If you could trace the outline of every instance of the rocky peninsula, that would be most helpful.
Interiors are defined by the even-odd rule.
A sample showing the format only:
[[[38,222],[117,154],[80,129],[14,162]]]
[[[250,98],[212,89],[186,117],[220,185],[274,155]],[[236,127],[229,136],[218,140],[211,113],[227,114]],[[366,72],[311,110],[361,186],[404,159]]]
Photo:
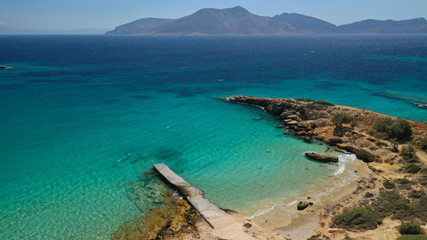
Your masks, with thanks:
[[[425,234],[427,218],[427,196],[425,190],[427,183],[427,123],[397,118],[363,109],[337,105],[323,101],[317,101],[309,99],[286,99],[233,96],[224,99],[228,102],[258,107],[275,116],[283,122],[285,134],[292,134],[309,142],[314,141],[325,142],[332,149],[346,153],[354,153],[368,171],[363,174],[358,172],[360,179],[339,190],[334,195],[313,203],[310,196],[296,205],[288,205],[294,213],[289,221],[274,221],[272,217],[265,221],[250,220],[238,213],[226,210],[228,217],[226,225],[216,229],[206,222],[184,199],[171,197],[173,193],[165,194],[165,207],[153,210],[130,223],[125,224],[113,235],[113,239],[137,239],[142,236],[152,239],[382,239],[406,239],[405,234]],[[335,163],[339,160],[334,156],[321,153],[307,153],[305,157],[323,164]],[[327,180],[333,186],[338,177]],[[324,187],[324,181],[318,187]],[[243,231],[245,234],[236,234]]]

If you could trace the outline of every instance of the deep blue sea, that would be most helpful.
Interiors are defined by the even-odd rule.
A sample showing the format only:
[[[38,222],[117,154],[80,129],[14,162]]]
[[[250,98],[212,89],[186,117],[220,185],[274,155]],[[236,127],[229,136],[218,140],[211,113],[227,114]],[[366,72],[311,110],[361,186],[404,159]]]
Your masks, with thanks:
[[[0,239],[109,239],[112,232],[122,224],[159,205],[163,184],[149,172],[154,163],[164,162],[195,186],[203,190],[208,198],[222,207],[250,213],[263,199],[279,200],[294,195],[316,182],[336,173],[339,166],[319,164],[305,159],[303,154],[308,151],[324,152],[327,146],[314,143],[310,144],[283,133],[283,129],[275,128],[279,122],[259,109],[227,103],[217,98],[238,94],[266,97],[309,98],[367,109],[387,114],[427,122],[427,111],[413,104],[427,104],[427,36],[283,36],[245,37],[163,37],[88,36],[0,36],[0,64],[14,67],[0,72]]]

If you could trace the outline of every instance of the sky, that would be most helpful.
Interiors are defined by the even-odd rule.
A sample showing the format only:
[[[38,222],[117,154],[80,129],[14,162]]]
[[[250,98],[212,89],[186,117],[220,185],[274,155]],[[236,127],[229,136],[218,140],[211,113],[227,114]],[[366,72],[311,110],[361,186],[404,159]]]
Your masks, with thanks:
[[[135,0],[1,0],[0,7],[0,27],[6,27],[22,29],[43,30],[103,29],[101,30],[110,30],[117,26],[142,18],[150,17],[171,18],[179,18],[193,13],[202,8],[227,8],[237,6],[241,6],[255,14],[265,16],[273,16],[284,12],[291,13],[298,13],[315,17],[339,25],[367,19],[375,19],[384,20],[389,19],[398,20],[422,17],[427,18],[427,0],[267,0],[263,1],[257,0]]]

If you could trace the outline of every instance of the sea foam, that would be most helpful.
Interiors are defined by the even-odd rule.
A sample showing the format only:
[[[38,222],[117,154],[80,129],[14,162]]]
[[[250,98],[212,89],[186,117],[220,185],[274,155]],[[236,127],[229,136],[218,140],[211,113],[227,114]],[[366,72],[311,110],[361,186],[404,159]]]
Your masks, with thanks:
[[[356,159],[356,155],[352,154],[346,154],[338,156],[338,170],[332,175],[336,176],[339,175],[343,173],[347,164],[351,163]]]

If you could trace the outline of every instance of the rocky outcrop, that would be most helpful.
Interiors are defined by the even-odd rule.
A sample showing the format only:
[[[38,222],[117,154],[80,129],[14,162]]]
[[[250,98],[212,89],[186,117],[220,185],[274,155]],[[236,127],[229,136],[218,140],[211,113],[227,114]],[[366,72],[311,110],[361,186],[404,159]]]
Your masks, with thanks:
[[[349,145],[350,144],[342,144],[338,143],[337,146],[340,148],[350,152],[353,152],[357,157],[366,162],[373,162],[375,161],[380,158],[377,156],[369,150],[364,148],[361,148]]]
[[[13,67],[2,65],[0,65],[0,69],[10,69]]]
[[[310,159],[321,162],[326,163],[337,163],[338,161],[338,157],[331,155],[325,155],[312,152],[313,153],[305,153],[305,156]]]
[[[128,222],[123,223],[111,236],[111,240],[134,239],[179,239],[181,235],[192,236],[195,240],[199,234],[196,227],[196,223],[200,221],[200,216],[185,199],[178,199],[174,197],[172,191],[168,190],[168,191],[163,192],[164,198],[162,207],[156,208]]]
[[[314,204],[311,202],[304,201],[300,201],[297,206],[297,210],[298,210],[300,211],[305,209],[309,206]]]
[[[387,117],[385,115],[366,110],[332,104],[327,102],[308,99],[291,99],[263,98],[243,96],[240,95],[227,98],[229,102],[237,103],[255,106],[259,107],[276,116],[283,122],[285,133],[292,134],[309,142],[313,140],[319,140],[349,152],[353,153],[360,159],[367,163],[378,162],[398,162],[401,157],[390,149],[391,143],[384,140],[381,140],[367,134],[367,131],[371,129],[375,121],[379,118]],[[334,114],[342,112],[348,113],[353,116],[354,120],[352,123],[344,124],[340,127],[346,131],[343,131],[337,137],[336,126],[332,121]],[[418,139],[425,135],[427,131],[427,123],[413,121],[409,121],[412,127],[414,139]],[[335,159],[327,158],[336,163]],[[324,160],[320,157],[316,157],[319,159]]]

